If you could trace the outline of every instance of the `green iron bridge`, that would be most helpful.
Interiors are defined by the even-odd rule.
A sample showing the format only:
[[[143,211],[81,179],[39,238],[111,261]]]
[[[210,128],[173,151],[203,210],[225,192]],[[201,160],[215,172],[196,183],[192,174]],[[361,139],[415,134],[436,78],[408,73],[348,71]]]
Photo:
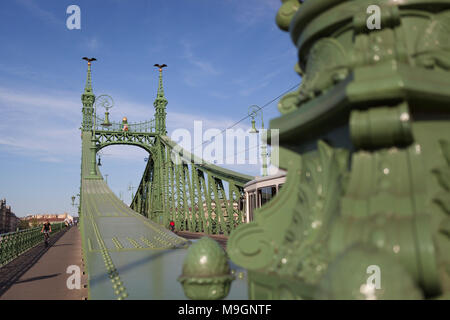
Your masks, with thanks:
[[[159,68],[159,84],[155,102],[155,119],[137,124],[129,124],[125,117],[121,123],[110,123],[106,113],[104,119],[97,117],[95,111],[96,97],[93,92],[91,77],[91,64],[89,60],[85,90],[81,97],[83,102],[81,185],[80,198],[80,215],[83,249],[89,281],[89,297],[93,299],[111,299],[184,298],[180,294],[181,286],[164,291],[163,295],[149,296],[149,292],[164,272],[172,277],[179,272],[180,263],[170,263],[170,259],[185,253],[185,249],[189,242],[168,230],[170,222],[174,220],[177,231],[186,231],[227,236],[239,225],[245,223],[245,215],[239,207],[239,202],[243,194],[243,185],[254,178],[207,163],[184,150],[166,136],[166,106],[168,102],[164,95],[162,72]],[[96,154],[102,149],[112,145],[130,145],[140,147],[150,154],[139,186],[129,207],[116,197],[104,181],[97,165]],[[151,270],[159,263],[153,263],[154,260],[167,260],[165,265],[160,263],[160,270]]]

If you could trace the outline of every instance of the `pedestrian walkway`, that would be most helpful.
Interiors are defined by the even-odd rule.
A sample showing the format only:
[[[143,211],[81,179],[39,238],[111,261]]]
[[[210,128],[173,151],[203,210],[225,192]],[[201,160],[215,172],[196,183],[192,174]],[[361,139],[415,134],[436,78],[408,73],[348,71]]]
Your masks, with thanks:
[[[78,227],[72,227],[60,237],[55,236],[56,240],[45,252],[28,270],[17,279],[13,280],[6,292],[0,296],[0,300],[80,300],[87,297],[87,289],[83,288],[86,283],[86,278],[83,274],[81,247],[81,236]],[[80,267],[81,273],[81,289],[69,289],[67,286],[67,279],[72,275],[67,272],[67,268],[72,265]],[[43,243],[39,245],[43,247]]]

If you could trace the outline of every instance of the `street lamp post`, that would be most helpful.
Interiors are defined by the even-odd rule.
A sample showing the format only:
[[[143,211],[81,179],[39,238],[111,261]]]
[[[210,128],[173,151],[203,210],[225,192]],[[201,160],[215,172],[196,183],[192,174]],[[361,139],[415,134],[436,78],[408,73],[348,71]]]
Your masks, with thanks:
[[[96,124],[97,114],[96,116],[97,105],[100,105],[106,109],[105,117],[105,121],[100,125],[105,126],[110,126],[109,120],[108,116],[109,114],[108,110],[114,106],[114,102],[111,96],[103,94],[97,97],[94,104],[94,115],[93,130],[92,134],[91,143],[92,163],[90,172],[91,176],[97,176],[96,167],[97,163],[96,162]]]
[[[90,146],[91,152],[91,167],[90,174],[91,176],[95,176],[97,175],[96,170],[96,164],[97,166],[96,159],[96,117],[97,119],[96,113],[97,105],[97,101],[95,101],[94,106],[94,118],[92,135],[91,140],[91,148]]]
[[[128,189],[130,192],[131,190],[131,201],[133,201],[134,196],[133,191],[135,187],[130,183]]]
[[[261,154],[263,171],[262,176],[266,176],[268,175],[267,164],[267,146],[266,142],[267,138],[267,130],[264,129],[263,113],[262,108],[256,105],[253,105],[249,107],[248,112],[249,115],[252,119],[252,128],[250,132],[251,133],[259,133],[258,129],[256,128],[255,119],[259,112],[261,115],[261,131],[262,135],[261,144]]]
[[[80,206],[81,200],[80,202],[80,194],[75,195],[77,196],[73,195],[71,198],[72,202],[72,206],[74,207],[77,206],[78,208],[78,214],[80,217],[80,208],[81,210]],[[75,203],[76,197],[78,197],[79,199],[78,198],[78,203]]]

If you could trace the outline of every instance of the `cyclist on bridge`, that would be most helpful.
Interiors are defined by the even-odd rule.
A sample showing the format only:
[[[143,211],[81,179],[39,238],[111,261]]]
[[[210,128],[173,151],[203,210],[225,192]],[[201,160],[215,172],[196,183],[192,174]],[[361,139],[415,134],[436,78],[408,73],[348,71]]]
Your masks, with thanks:
[[[49,233],[51,233],[51,225],[48,219],[45,224],[44,222],[41,232],[41,233],[45,233],[44,234],[45,245],[48,246],[48,243]]]

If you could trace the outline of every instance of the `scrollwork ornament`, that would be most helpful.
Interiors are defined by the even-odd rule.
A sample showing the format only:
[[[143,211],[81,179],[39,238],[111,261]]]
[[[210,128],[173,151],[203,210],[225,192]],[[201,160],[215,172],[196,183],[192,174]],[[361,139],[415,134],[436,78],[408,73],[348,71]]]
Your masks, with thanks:
[[[448,71],[450,70],[450,40],[449,36],[450,32],[450,11],[446,11],[435,15],[431,18],[427,28],[423,32],[420,36],[417,37],[416,48],[414,55],[417,64],[422,67],[430,69],[439,68]]]
[[[298,10],[299,10],[300,6],[299,0],[285,0],[278,12],[276,18],[276,22],[280,29],[284,31],[288,31],[290,23],[293,17]]]
[[[327,249],[329,226],[333,218],[339,214],[339,200],[343,192],[343,178],[347,171],[347,152],[339,149],[334,149],[319,140],[317,153],[308,157],[303,157],[301,184],[298,196],[299,201],[294,212],[291,225],[285,234],[285,241],[271,269],[281,275],[296,277],[308,283],[316,283],[326,270],[329,262],[329,255]]]
[[[340,43],[334,39],[330,38],[324,38],[315,43],[309,52],[306,64],[305,73],[299,91],[299,102],[302,103],[307,101],[321,94],[326,90],[345,78],[348,74],[350,66],[344,49]]]

